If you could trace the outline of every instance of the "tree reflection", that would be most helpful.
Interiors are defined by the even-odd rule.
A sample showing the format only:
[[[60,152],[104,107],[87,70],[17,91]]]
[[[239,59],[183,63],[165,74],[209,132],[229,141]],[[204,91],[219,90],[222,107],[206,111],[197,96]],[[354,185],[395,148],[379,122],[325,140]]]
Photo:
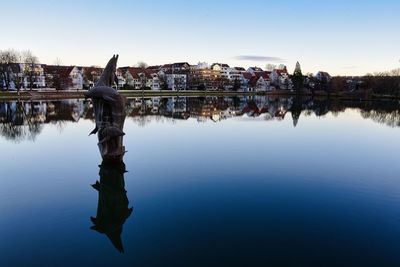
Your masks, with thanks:
[[[80,112],[83,110],[83,101],[79,100],[69,101],[32,101],[34,100],[24,101],[20,100],[16,101],[0,102],[0,135],[11,141],[18,142],[25,140],[35,141],[37,136],[42,132],[45,123],[56,124],[61,130],[66,121],[78,121],[81,116]]]
[[[290,109],[293,121],[293,126],[296,127],[298,123],[298,121],[300,117],[303,107],[302,106],[303,100],[302,102],[301,96],[297,96],[295,97],[294,98],[293,104],[291,108],[292,109]]]
[[[391,127],[400,127],[400,111],[398,110],[391,111],[375,110],[365,111],[361,110],[360,112],[362,117],[366,119],[370,119],[377,123],[384,124]]]
[[[2,119],[3,123],[0,124],[0,135],[4,136],[8,140],[19,142],[25,139],[32,140],[34,141],[41,132],[43,127],[40,114],[35,113],[33,110],[33,103],[24,103],[20,101],[8,103],[4,103],[1,107],[1,115],[3,115]]]
[[[136,125],[144,127],[153,121],[168,122],[172,123],[193,118],[199,122],[212,121],[216,122],[235,117],[247,117],[251,118],[260,117],[266,120],[282,120],[289,111],[294,125],[298,126],[301,116],[311,116],[323,117],[329,114],[336,117],[349,108],[358,110],[363,118],[392,127],[400,127],[400,105],[398,101],[348,101],[332,98],[322,98],[302,96],[288,97],[258,96],[237,96],[235,97],[203,97],[145,98],[129,99],[126,105],[126,113]],[[81,119],[88,120],[94,120],[93,108],[90,103],[80,100],[70,100],[66,101],[16,101],[0,102],[0,135],[8,140],[19,142],[25,140],[35,140],[42,131],[44,124],[54,124],[61,133],[67,123],[76,122]]]

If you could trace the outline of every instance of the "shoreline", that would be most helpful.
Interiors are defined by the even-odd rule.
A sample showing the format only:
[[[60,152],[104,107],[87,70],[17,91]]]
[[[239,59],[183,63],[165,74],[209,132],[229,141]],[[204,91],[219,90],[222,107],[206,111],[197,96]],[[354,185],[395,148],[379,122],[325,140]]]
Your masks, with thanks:
[[[388,95],[380,95],[374,94],[369,97],[368,98],[346,92],[328,94],[323,91],[315,92],[314,94],[310,93],[303,93],[299,94],[296,92],[284,90],[269,92],[252,92],[230,91],[195,91],[191,90],[177,91],[166,90],[154,91],[144,90],[146,91],[136,90],[119,90],[120,94],[128,98],[149,97],[200,97],[215,96],[219,97],[228,96],[260,96],[283,97],[290,97],[299,96],[301,97],[332,98],[340,100],[366,101],[387,100],[400,100],[400,97]],[[66,91],[44,90],[42,91],[20,91],[19,93],[15,91],[4,91],[0,92],[0,100],[50,100],[73,99],[82,99],[86,90],[70,90]]]

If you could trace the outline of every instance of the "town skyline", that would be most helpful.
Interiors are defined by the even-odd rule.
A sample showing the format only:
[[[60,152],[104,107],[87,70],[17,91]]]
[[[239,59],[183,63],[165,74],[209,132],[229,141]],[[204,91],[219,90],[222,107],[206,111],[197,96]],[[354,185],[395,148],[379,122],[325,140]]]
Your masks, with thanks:
[[[277,64],[284,64],[290,68],[298,61],[302,63],[303,72],[315,73],[320,70],[325,70],[334,75],[364,75],[370,72],[386,71],[400,66],[398,50],[400,38],[396,33],[400,20],[396,12],[400,7],[400,2],[388,0],[381,1],[378,5],[375,1],[329,1],[316,5],[311,2],[282,1],[278,2],[253,1],[251,5],[247,3],[232,3],[228,1],[192,1],[188,4],[182,1],[154,1],[150,3],[121,1],[114,1],[111,5],[98,1],[86,1],[82,3],[77,1],[59,2],[55,5],[49,1],[43,0],[34,2],[26,1],[3,3],[2,7],[9,11],[4,14],[4,21],[13,21],[13,27],[6,27],[3,32],[2,49],[31,50],[45,63],[51,64],[58,58],[66,65],[102,65],[108,58],[110,54],[120,54],[119,66],[131,66],[140,61],[144,61],[150,65],[158,65],[168,62],[223,62],[233,66],[256,66],[265,67],[266,63]],[[27,25],[33,24],[39,27],[33,31],[28,30]],[[42,14],[47,16],[35,16],[32,20],[32,14]],[[15,14],[19,14],[18,20],[14,19]]]

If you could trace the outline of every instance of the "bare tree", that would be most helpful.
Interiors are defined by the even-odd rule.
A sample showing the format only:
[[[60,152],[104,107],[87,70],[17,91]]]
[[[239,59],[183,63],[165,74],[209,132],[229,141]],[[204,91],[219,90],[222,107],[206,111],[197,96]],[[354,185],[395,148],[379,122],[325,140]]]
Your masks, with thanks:
[[[279,64],[278,67],[278,69],[284,69],[287,67],[283,64]]]
[[[148,64],[142,61],[140,61],[136,64],[137,66],[138,67],[144,69],[146,69],[148,66]]]
[[[57,57],[54,61],[54,65],[59,66],[63,64],[63,63],[61,59]]]
[[[33,85],[36,78],[39,74],[37,70],[37,65],[39,61],[37,56],[36,56],[29,50],[25,50],[27,51],[22,52],[22,56],[24,64],[24,68],[23,70],[24,76],[28,77],[30,90],[32,91]]]
[[[268,71],[274,71],[272,70],[276,69],[277,66],[275,64],[271,64],[270,63],[266,64],[265,70]]]
[[[400,76],[400,68],[396,68],[398,69],[394,69],[390,71],[390,76]]]
[[[7,90],[9,90],[11,81],[12,81],[12,77],[10,76],[14,75],[12,67],[18,62],[19,57],[19,53],[13,49],[10,49],[6,50],[0,51],[0,75],[1,79],[5,85]],[[3,86],[3,84],[0,85]]]
[[[374,72],[373,74],[369,73],[363,77],[363,87],[367,89],[372,88],[374,93],[379,94],[383,94],[395,96],[400,96],[400,69],[393,69],[393,70],[382,72]]]

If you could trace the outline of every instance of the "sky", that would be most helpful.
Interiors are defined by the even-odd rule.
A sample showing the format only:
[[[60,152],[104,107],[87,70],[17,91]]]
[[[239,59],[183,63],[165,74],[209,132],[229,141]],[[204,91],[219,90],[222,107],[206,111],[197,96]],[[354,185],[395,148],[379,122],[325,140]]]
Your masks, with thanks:
[[[132,66],[141,60],[151,65],[185,61],[191,64],[220,62],[235,66],[258,66],[263,68],[268,64],[286,64],[289,71],[293,71],[296,61],[300,62],[303,73],[315,73],[321,70],[327,71],[332,75],[363,75],[369,72],[384,71],[400,67],[400,0],[360,1],[328,0],[324,1],[260,0],[245,1],[225,0],[157,0],[147,1],[109,0],[85,1],[27,0],[11,1],[0,0],[1,20],[8,23],[1,30],[0,49],[30,50],[39,58],[42,63],[53,64],[58,57],[64,65],[95,65],[104,66],[113,54],[119,54],[119,66]]]

